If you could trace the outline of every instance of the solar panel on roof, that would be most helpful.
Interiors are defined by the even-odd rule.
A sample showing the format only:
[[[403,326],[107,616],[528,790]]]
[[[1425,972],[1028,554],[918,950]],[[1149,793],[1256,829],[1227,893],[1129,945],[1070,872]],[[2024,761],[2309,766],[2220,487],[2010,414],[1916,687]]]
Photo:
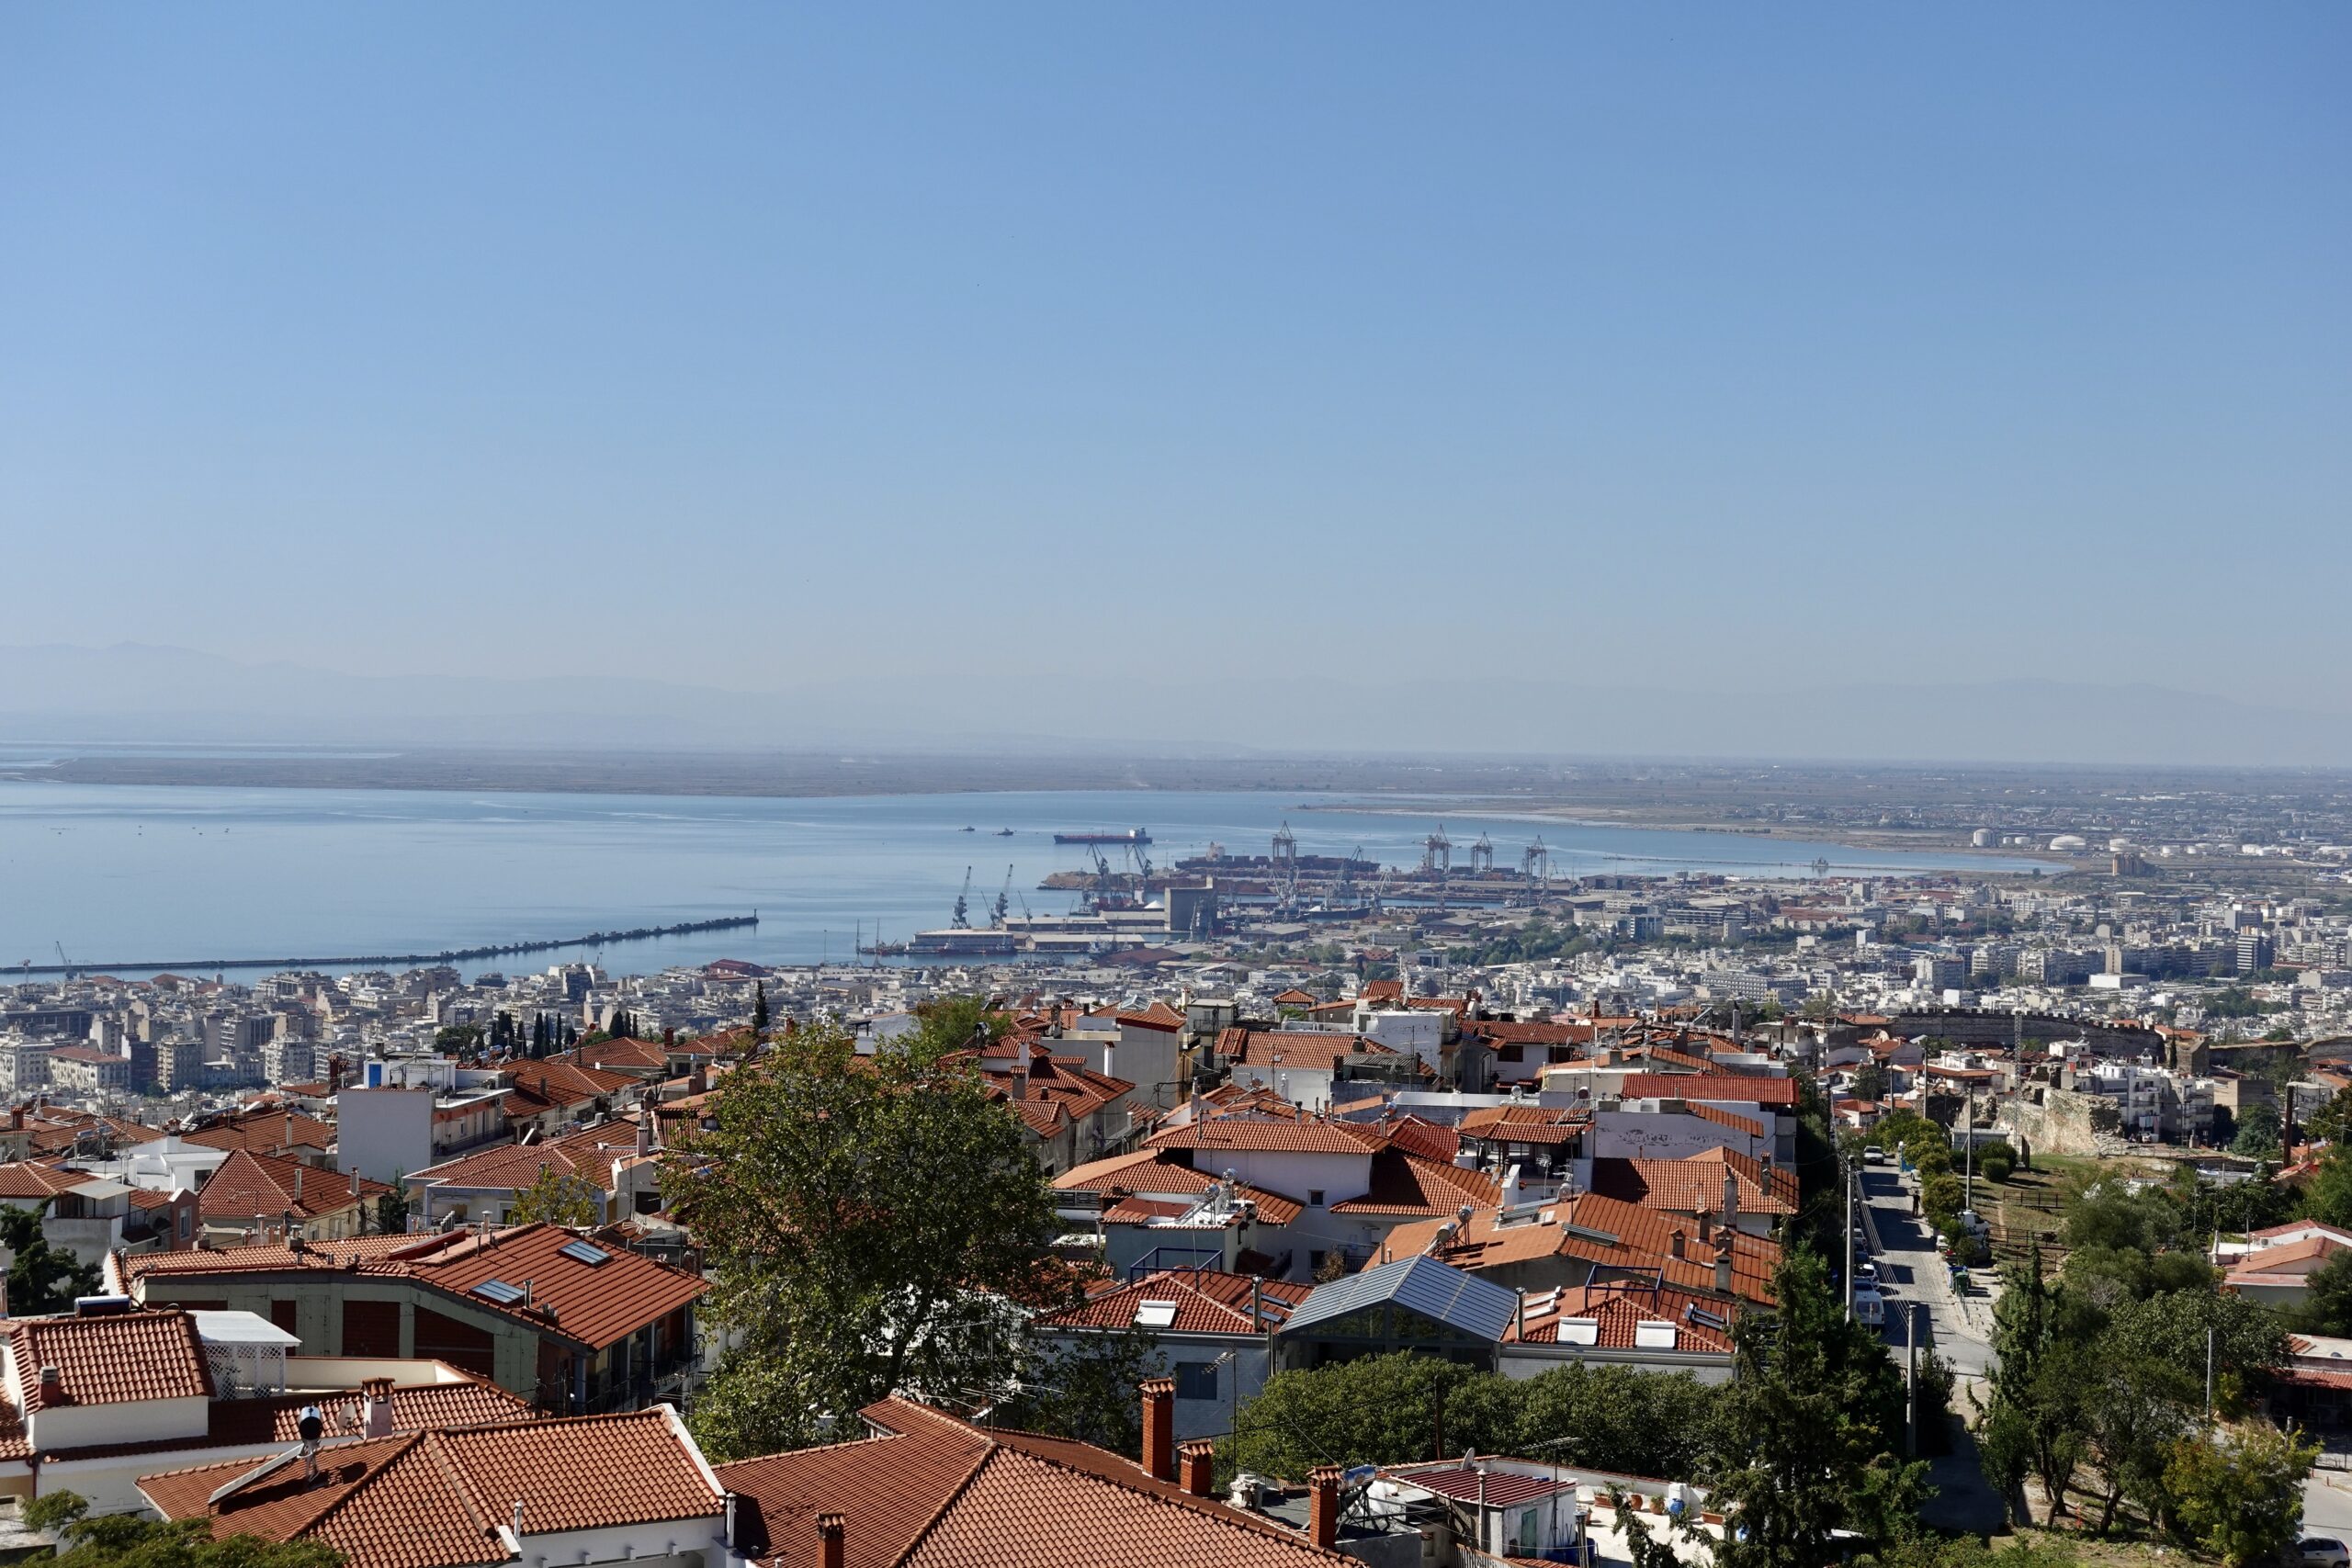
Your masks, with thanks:
[[[497,1304],[512,1304],[523,1299],[524,1292],[520,1288],[492,1278],[472,1287],[472,1292]]]
[[[609,1260],[612,1255],[605,1250],[582,1240],[574,1240],[559,1248],[561,1255],[592,1266],[602,1264]]]
[[[1171,1301],[1147,1300],[1141,1303],[1134,1317],[1134,1326],[1151,1328],[1165,1328],[1172,1325],[1178,1313],[1179,1303]]]

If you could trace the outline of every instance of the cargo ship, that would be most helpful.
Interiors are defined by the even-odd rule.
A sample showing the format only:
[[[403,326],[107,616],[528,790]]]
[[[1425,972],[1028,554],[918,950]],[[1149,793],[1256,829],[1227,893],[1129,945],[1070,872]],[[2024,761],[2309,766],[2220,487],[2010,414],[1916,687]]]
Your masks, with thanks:
[[[1057,832],[1053,839],[1057,844],[1102,845],[1150,844],[1153,840],[1146,829],[1138,828],[1121,832]]]

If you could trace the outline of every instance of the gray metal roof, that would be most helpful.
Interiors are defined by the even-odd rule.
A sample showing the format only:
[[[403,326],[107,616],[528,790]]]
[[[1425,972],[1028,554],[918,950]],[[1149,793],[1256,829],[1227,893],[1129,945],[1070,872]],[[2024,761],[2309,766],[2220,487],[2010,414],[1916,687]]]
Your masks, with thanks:
[[[1517,1314],[1518,1296],[1514,1292],[1421,1255],[1396,1260],[1316,1288],[1285,1322],[1282,1332],[1290,1336],[1370,1305],[1391,1302],[1477,1337],[1498,1342]]]

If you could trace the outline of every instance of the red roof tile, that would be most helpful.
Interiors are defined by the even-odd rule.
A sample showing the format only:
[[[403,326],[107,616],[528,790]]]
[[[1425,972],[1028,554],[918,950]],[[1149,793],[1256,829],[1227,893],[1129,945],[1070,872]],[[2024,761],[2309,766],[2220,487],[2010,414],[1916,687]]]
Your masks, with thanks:
[[[206,1357],[191,1314],[178,1311],[151,1311],[107,1316],[17,1319],[6,1327],[15,1372],[28,1411],[158,1400],[211,1397],[213,1391]],[[60,1374],[55,1386],[43,1383],[40,1370],[54,1367]]]

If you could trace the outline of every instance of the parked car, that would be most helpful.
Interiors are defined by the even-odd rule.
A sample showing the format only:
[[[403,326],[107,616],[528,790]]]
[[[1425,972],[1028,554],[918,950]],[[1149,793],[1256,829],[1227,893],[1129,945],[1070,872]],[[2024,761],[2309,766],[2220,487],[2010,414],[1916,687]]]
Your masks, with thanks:
[[[2348,1552],[2345,1541],[2333,1538],[2312,1537],[2302,1540],[2299,1544],[2300,1561],[2309,1568],[2345,1568],[2346,1564],[2352,1563],[2352,1552]]]
[[[1875,1145],[1869,1145],[1864,1147],[1861,1157],[1863,1162],[1868,1165],[1883,1165],[1886,1158],[1884,1150]]]
[[[1878,1280],[1878,1271],[1874,1263],[1866,1257],[1858,1260],[1855,1266],[1855,1276],[1858,1282],[1867,1281],[1875,1284]]]

